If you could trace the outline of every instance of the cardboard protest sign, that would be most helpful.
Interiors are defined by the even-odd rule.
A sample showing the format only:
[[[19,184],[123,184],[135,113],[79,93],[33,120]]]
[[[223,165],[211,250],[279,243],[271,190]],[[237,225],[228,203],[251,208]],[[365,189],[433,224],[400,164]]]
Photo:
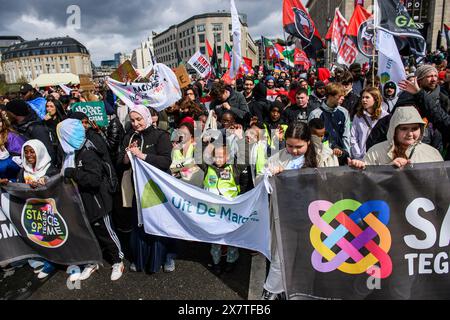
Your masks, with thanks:
[[[111,78],[120,82],[131,82],[135,80],[138,76],[138,74],[129,60],[127,60],[119,66],[116,71],[111,74],[110,76]]]
[[[184,65],[180,65],[179,67],[174,69],[174,73],[176,74],[181,89],[183,89],[189,86],[190,84],[190,80],[189,75]]]
[[[80,82],[80,90],[88,91],[93,90],[95,90],[95,86],[88,75],[81,75],[79,76]]]
[[[72,112],[82,112],[86,114],[91,121],[95,121],[98,126],[103,127],[108,126],[108,120],[104,104],[102,101],[93,101],[95,102],[90,102],[76,103],[71,106]]]

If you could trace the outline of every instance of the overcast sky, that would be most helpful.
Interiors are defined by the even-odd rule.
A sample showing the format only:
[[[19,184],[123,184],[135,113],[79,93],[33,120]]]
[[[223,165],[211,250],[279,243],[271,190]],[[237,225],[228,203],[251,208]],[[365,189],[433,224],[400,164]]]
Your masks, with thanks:
[[[144,40],[151,35],[151,31],[161,32],[174,24],[178,24],[194,15],[221,10],[229,10],[230,0],[95,0],[0,0],[0,35],[19,35],[25,39],[30,40],[69,35],[84,44],[90,52],[93,62],[97,65],[103,60],[113,59],[113,54],[119,52],[131,53]],[[247,14],[250,32],[255,41],[262,35],[270,37],[282,37],[282,0],[235,0],[239,12]],[[68,7],[73,4],[79,6],[81,11],[81,28],[77,30],[67,26],[67,21],[70,15],[66,13]]]

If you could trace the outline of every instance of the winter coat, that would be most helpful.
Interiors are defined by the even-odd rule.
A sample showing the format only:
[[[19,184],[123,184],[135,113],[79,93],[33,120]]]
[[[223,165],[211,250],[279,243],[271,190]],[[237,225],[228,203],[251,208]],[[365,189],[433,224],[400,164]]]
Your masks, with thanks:
[[[424,123],[416,109],[413,107],[401,107],[396,110],[391,119],[387,136],[388,140],[376,145],[369,150],[363,160],[368,165],[390,165],[394,159],[394,137],[396,128],[400,125],[405,124],[414,124],[419,123],[423,125]],[[406,156],[410,159],[412,163],[416,163],[439,162],[443,160],[438,150],[426,144],[422,143],[421,137],[418,142],[410,146],[406,151]]]
[[[335,108],[330,108],[324,102],[319,109],[312,111],[309,117],[308,122],[315,118],[319,118],[323,120],[325,124],[325,129],[328,134],[330,142],[330,149],[340,148],[342,151],[346,151],[349,156],[350,152],[350,130],[351,124],[349,114],[347,110],[339,106]]]
[[[285,123],[290,124],[296,121],[301,121],[306,123],[308,122],[308,118],[312,110],[309,102],[306,107],[307,108],[301,108],[296,104],[290,106],[285,109],[282,114],[282,118]]]
[[[352,91],[346,96],[345,97],[343,104],[342,102],[342,107],[346,109],[349,112],[350,118],[352,121],[357,111],[357,107],[360,100],[360,96],[354,93],[354,91]]]
[[[124,129],[118,117],[114,115],[109,122],[109,124],[106,130],[106,140],[111,160],[115,163],[117,162],[120,146],[123,140],[125,133]]]
[[[56,164],[56,151],[54,148],[53,143],[51,139],[51,134],[48,129],[45,125],[38,117],[33,111],[20,123],[18,123],[13,126],[16,132],[17,132],[29,140],[34,139],[40,140],[45,146],[51,158],[53,163]]]
[[[65,178],[71,178],[77,183],[79,192],[81,196],[88,219],[91,223],[96,221],[110,213],[112,211],[113,205],[112,197],[107,188],[108,184],[107,178],[103,171],[102,160],[98,154],[93,150],[87,149],[84,145],[81,149],[75,152],[75,168],[66,168],[64,174]]]
[[[367,151],[366,147],[366,143],[371,132],[378,122],[381,119],[387,116],[389,114],[385,111],[383,109],[379,119],[373,120],[372,119],[371,115],[364,111],[364,115],[362,117],[356,116],[353,120],[351,131],[351,156],[353,159],[362,160]]]
[[[169,135],[166,131],[151,126],[140,133],[136,133],[132,131],[126,134],[123,140],[120,150],[118,160],[118,167],[126,170],[130,168],[130,165],[124,165],[123,160],[126,153],[126,149],[132,142],[137,141],[138,146],[143,153],[147,155],[145,161],[159,169],[170,174],[170,170],[169,169],[172,161],[171,159],[172,147]]]
[[[236,115],[236,119],[239,123],[243,124],[244,120],[247,119],[249,113],[249,109],[245,98],[242,93],[237,92],[231,89],[230,96],[226,102],[231,106],[230,110]],[[225,109],[220,106],[224,103],[219,101],[215,100],[210,103],[210,109],[215,111],[219,119],[221,119]]]
[[[26,140],[24,137],[14,132],[9,132],[7,137],[7,141],[5,147],[8,151],[11,156],[20,156],[21,154],[22,147]]]

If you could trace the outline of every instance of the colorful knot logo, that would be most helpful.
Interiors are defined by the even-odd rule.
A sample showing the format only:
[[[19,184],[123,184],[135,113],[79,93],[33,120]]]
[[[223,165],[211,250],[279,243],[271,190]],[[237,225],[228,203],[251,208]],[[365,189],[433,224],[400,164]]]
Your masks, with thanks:
[[[319,272],[331,272],[337,269],[348,274],[360,274],[366,272],[373,277],[383,279],[389,277],[392,272],[392,261],[388,254],[392,241],[390,231],[386,226],[389,222],[390,214],[389,206],[384,201],[369,201],[363,204],[354,200],[346,199],[333,204],[327,201],[321,200],[311,203],[308,210],[309,216],[313,224],[310,233],[311,242],[315,250],[312,255],[312,265]],[[359,224],[363,221],[369,226],[363,231]],[[330,224],[335,220],[341,224],[335,229]],[[354,212],[349,216],[344,212],[346,209]],[[335,246],[340,249],[337,254],[332,250]],[[324,241],[321,237],[322,232],[327,236]],[[379,245],[373,240],[379,236]],[[321,216],[320,211],[326,212]],[[373,213],[378,212],[378,217]],[[361,251],[368,253],[364,255]]]

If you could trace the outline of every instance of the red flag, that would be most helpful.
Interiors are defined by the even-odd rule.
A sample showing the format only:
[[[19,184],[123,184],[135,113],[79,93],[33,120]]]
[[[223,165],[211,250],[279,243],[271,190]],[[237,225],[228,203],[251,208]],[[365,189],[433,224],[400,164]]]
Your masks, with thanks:
[[[283,26],[285,31],[289,34],[300,39],[303,48],[309,57],[315,58],[317,55],[317,51],[325,47],[320,35],[312,19],[300,0],[283,0]]]
[[[224,57],[224,61],[228,62],[227,63],[227,69],[229,69],[231,65],[231,48],[227,45],[229,44],[225,43]]]
[[[333,21],[327,34],[327,40],[331,40],[331,47],[332,51],[336,53],[338,52],[344,37],[346,34],[348,26],[348,24],[347,20],[343,17],[338,8],[336,8],[335,13],[335,15]]]
[[[253,64],[252,59],[245,57],[243,57],[243,59],[245,62],[245,63],[249,69],[253,69]]]
[[[349,66],[355,61],[359,51],[358,46],[358,33],[359,35],[361,25],[370,19],[372,16],[363,6],[357,5],[351,18],[348,25],[347,32],[339,48],[337,61],[339,64],[343,64]]]
[[[213,50],[208,40],[206,38],[206,44],[209,58],[210,56],[210,59],[213,55]]]
[[[294,58],[294,64],[303,66],[303,69],[307,71],[308,70],[311,68],[311,63],[308,57],[305,52],[297,48],[295,49]]]
[[[348,28],[347,31],[347,35],[357,38],[359,29],[362,23],[369,19],[369,18],[373,16],[363,7],[359,5],[357,5],[351,18],[349,22]]]

